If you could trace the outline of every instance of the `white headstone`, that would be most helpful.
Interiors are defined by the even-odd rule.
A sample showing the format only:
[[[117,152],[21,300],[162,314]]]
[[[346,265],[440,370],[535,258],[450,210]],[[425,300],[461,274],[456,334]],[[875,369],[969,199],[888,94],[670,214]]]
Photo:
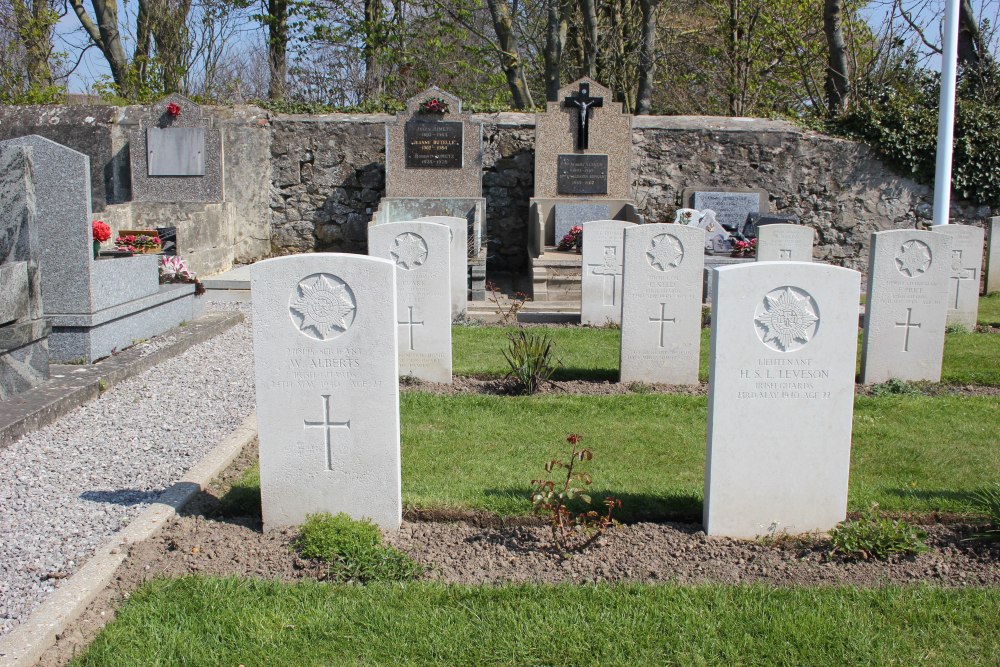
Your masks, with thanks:
[[[368,518],[387,529],[397,530],[402,520],[398,381],[396,367],[395,271],[392,262],[358,255],[317,253],[275,258],[256,263],[251,267],[257,420],[260,449],[260,481],[264,528],[301,524],[308,513],[344,512],[355,518]]]
[[[985,290],[985,294],[991,294],[995,292],[1000,292],[1000,217],[992,217],[989,222],[987,258],[986,263]]]
[[[948,324],[959,324],[972,331],[977,325],[980,288],[980,273],[983,259],[984,241],[984,230],[977,226],[954,224],[934,226],[932,231],[946,234],[952,239],[947,321]]]
[[[397,323],[399,327],[399,374],[433,382],[452,383],[452,339],[451,330],[450,231],[448,227],[439,223],[412,221],[377,225],[369,228],[368,246],[370,255],[389,259],[395,263],[397,270]]]
[[[704,519],[707,534],[746,538],[775,533],[800,533],[831,529],[846,516],[854,392],[859,273],[842,267],[798,262],[766,262],[715,268],[712,319]]]
[[[603,220],[584,223],[583,231],[581,298],[581,323],[597,326],[602,326],[610,323],[621,324],[622,269],[624,253],[624,230],[634,223],[611,220]]]
[[[903,229],[872,233],[865,307],[864,336],[862,348],[861,381],[866,384],[882,383],[891,379],[940,382],[946,318],[948,279],[951,273],[951,239],[942,233]]]
[[[417,221],[432,222],[447,225],[450,230],[450,241],[451,305],[452,320],[459,319],[465,315],[468,307],[468,221],[464,218],[449,216],[422,216]]]
[[[701,219],[701,212],[696,209],[689,209],[684,208],[676,210],[674,224],[680,224],[697,226],[698,223]]]
[[[701,308],[702,277],[704,266],[704,230],[686,225],[648,224],[626,228],[624,232],[624,261],[620,366],[620,381],[674,384],[698,384],[702,313]]]
[[[786,224],[761,225],[757,230],[757,238],[756,261],[798,261],[811,262],[813,258],[813,248],[814,232],[812,228],[804,225]]]

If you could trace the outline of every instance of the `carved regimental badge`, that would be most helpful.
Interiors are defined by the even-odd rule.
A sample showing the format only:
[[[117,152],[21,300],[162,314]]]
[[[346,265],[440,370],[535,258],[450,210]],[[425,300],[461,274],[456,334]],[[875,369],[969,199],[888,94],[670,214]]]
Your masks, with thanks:
[[[300,281],[292,292],[289,302],[289,309],[292,320],[303,334],[312,338],[323,341],[332,340],[347,331],[353,323],[356,312],[356,299],[352,290],[343,280],[331,274],[320,273],[308,276]]]
[[[397,266],[405,270],[410,270],[420,266],[426,261],[428,254],[428,247],[424,239],[416,233],[408,232],[399,235],[395,238],[390,253]]]
[[[819,325],[819,311],[815,300],[805,291],[794,287],[786,286],[774,290],[766,295],[755,311],[754,321],[758,336],[763,343],[772,349],[782,352],[791,352],[802,348],[814,337]]]
[[[904,242],[896,254],[895,259],[897,270],[904,275],[911,278],[925,273],[929,268],[932,262],[932,254],[928,245],[921,241],[915,239]]]
[[[650,246],[646,252],[646,258],[652,267],[662,272],[668,272],[678,267],[684,256],[683,246],[679,239],[671,235],[662,234],[652,238]]]

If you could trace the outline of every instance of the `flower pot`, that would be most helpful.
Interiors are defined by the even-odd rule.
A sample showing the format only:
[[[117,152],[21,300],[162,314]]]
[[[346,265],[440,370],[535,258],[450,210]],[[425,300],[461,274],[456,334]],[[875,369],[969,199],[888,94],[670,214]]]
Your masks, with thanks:
[[[101,245],[101,242],[96,239],[92,241],[93,255],[95,259],[99,257]]]

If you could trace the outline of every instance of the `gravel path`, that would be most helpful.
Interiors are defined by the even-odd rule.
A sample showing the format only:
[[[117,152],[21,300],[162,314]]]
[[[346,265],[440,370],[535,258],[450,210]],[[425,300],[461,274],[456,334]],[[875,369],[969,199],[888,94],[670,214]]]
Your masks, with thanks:
[[[116,531],[134,517],[244,420],[254,407],[252,337],[247,304],[208,303],[205,311],[241,309],[249,319],[224,333],[109,389],[102,397],[67,414],[57,422],[26,436],[0,453],[0,637],[8,632]]]

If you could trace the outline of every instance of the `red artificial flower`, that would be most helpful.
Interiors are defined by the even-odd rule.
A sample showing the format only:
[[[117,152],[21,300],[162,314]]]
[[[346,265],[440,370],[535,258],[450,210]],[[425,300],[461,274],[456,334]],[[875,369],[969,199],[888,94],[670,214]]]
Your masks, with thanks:
[[[172,102],[166,105],[166,111],[171,117],[176,118],[181,114],[181,107],[176,103]]]
[[[96,219],[92,224],[93,239],[99,242],[103,242],[109,239],[111,235],[110,227],[102,221]]]
[[[582,437],[576,434],[570,434],[567,438],[567,442],[571,444],[576,445]]]

